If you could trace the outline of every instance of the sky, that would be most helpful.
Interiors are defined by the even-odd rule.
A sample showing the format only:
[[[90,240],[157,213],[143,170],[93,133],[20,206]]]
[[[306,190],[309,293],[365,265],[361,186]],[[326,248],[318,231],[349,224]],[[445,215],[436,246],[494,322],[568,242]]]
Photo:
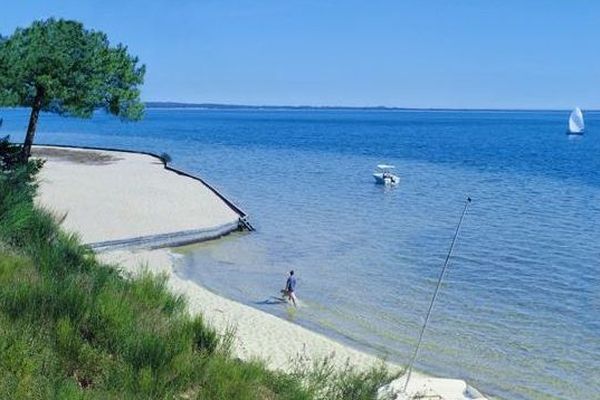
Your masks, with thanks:
[[[260,105],[300,105],[385,106],[431,108],[535,108],[566,109],[576,107],[600,109],[600,1],[588,0],[421,1],[289,0],[21,0],[3,2],[0,18],[0,33],[5,36],[37,19],[52,17],[80,20],[88,28],[106,32],[112,43],[122,43],[147,66],[142,96],[145,101],[166,101]]]

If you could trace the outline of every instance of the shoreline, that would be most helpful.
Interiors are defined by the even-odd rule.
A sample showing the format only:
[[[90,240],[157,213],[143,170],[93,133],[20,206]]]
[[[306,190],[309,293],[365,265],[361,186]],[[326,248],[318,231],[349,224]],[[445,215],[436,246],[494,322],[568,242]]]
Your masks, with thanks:
[[[46,166],[41,170],[38,201],[57,215],[67,229],[78,233],[84,243],[98,252],[118,248],[154,248],[176,246],[214,239],[242,228],[247,222],[247,214],[202,179],[168,166],[161,157],[153,153],[66,146],[37,145],[33,147],[33,155],[47,160]]]
[[[145,269],[153,273],[166,276],[169,288],[176,293],[186,297],[190,314],[201,313],[207,321],[221,333],[233,327],[236,331],[234,343],[234,354],[245,361],[261,357],[271,368],[289,371],[289,359],[300,353],[307,343],[316,340],[330,343],[332,351],[336,353],[336,360],[346,362],[338,358],[337,354],[347,353],[357,362],[374,364],[382,360],[378,357],[337,342],[320,333],[314,332],[273,315],[215,293],[195,282],[178,276],[175,272],[177,261],[181,256],[169,248],[132,251],[124,250],[109,251],[98,254],[102,261],[115,266],[128,276],[134,276]],[[264,349],[249,339],[254,336],[261,336],[267,341],[275,335],[290,338],[301,331],[305,331],[298,341],[302,345],[295,343],[265,357]],[[317,357],[330,355],[331,351],[320,351]],[[269,333],[256,334],[263,329]],[[246,326],[246,321],[252,321],[251,326]],[[267,323],[262,325],[255,325],[254,322]]]
[[[150,156],[162,163],[165,170],[173,172],[177,174],[197,181],[206,187],[216,195],[232,209],[239,214],[240,218],[249,218],[248,214],[233,202],[221,193],[212,185],[202,178],[171,166],[168,163],[161,155],[148,151],[142,151],[117,148],[100,147],[92,146],[82,146],[58,144],[35,144],[32,149],[52,148],[68,150],[78,150],[111,153],[109,152]]]
[[[126,162],[111,159],[106,163],[84,164],[65,159],[51,159],[42,170],[39,203],[64,213],[64,226],[67,230],[77,232],[89,243],[90,236],[101,241],[134,238],[142,233],[157,234],[203,227],[212,227],[239,217],[222,198],[190,184],[190,180],[162,168],[158,171],[155,163],[149,163],[138,153],[127,151],[132,156],[124,157]],[[326,336],[270,314],[216,294],[191,281],[179,277],[174,272],[176,255],[168,248],[149,250],[134,247],[116,250],[108,248],[97,254],[100,259],[114,265],[118,264],[125,274],[131,276],[146,268],[151,272],[166,275],[169,289],[187,297],[189,312],[203,314],[204,318],[220,332],[235,330],[233,347],[234,355],[242,359],[261,358],[271,368],[289,371],[291,359],[303,358],[310,361],[331,357],[335,365],[341,366],[348,362],[359,369],[373,366],[382,361],[375,356],[340,343]],[[412,394],[425,394],[448,400],[485,398],[462,380],[436,378],[414,371],[407,391]],[[71,152],[110,155],[110,151],[69,147]],[[401,376],[389,386],[394,393],[405,383]],[[399,372],[402,367],[387,362],[392,371]],[[177,194],[176,208],[173,202],[173,193]],[[125,205],[124,209],[112,209],[120,204]]]
[[[339,342],[327,336],[260,310],[217,294],[195,282],[182,278],[176,274],[177,260],[180,256],[171,249],[156,249],[132,251],[119,250],[100,253],[99,256],[102,261],[115,266],[127,276],[133,276],[145,270],[167,277],[167,284],[170,290],[185,297],[190,314],[202,314],[206,321],[220,332],[234,332],[233,354],[244,361],[259,359],[265,362],[268,368],[291,372],[297,359],[309,364],[327,358],[339,369],[349,364],[361,371],[384,363],[392,373],[402,373],[403,367],[395,363],[383,360],[377,356]],[[481,393],[462,380],[433,377],[420,371],[413,370],[407,391],[412,396],[421,395],[450,400],[467,399],[486,399]],[[404,374],[399,377],[381,390],[397,394],[404,384]]]

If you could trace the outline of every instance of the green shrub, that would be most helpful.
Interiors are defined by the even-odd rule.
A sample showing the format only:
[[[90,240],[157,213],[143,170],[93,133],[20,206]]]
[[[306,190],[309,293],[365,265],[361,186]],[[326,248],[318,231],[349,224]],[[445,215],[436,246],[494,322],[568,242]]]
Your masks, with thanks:
[[[195,351],[204,352],[210,354],[214,353],[219,345],[219,338],[216,331],[205,324],[201,315],[198,315],[189,321],[185,321],[191,331],[193,347]]]
[[[11,143],[9,135],[4,137],[0,139],[0,171],[7,170],[11,170],[15,168],[20,162],[21,146]]]
[[[324,400],[372,400],[380,387],[402,374],[391,375],[383,361],[379,364],[366,369],[358,369],[352,365],[348,361],[341,367],[335,364],[333,356],[314,360],[301,355],[290,362],[297,367],[292,375],[303,382],[313,399]]]
[[[135,277],[137,278],[132,282],[132,294],[135,298],[135,301],[149,309],[160,309],[168,315],[172,315],[178,312],[183,312],[185,309],[185,299],[181,296],[177,296],[169,292],[166,288],[167,275],[160,275],[156,276],[151,274],[147,269]]]
[[[168,153],[164,152],[159,156],[161,160],[164,164],[165,166],[171,162],[172,160],[172,158]]]

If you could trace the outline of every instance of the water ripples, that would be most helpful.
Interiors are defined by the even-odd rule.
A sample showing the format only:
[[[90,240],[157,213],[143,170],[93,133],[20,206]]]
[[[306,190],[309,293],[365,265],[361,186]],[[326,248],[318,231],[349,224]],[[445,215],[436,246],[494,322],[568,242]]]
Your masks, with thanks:
[[[181,272],[215,291],[288,319],[282,308],[255,304],[279,292],[289,268],[298,270],[298,295],[307,306],[298,313],[295,322],[402,363],[411,353],[466,195],[474,197],[426,335],[418,367],[429,372],[467,379],[487,393],[516,400],[595,398],[600,392],[600,139],[600,113],[587,113],[588,133],[579,141],[568,141],[563,132],[568,113],[433,113],[271,112],[167,111],[150,111],[144,123],[123,125],[101,116],[90,123],[42,115],[39,140],[47,142],[132,148],[171,154],[176,166],[201,175],[249,212],[258,231],[249,235],[234,235],[220,241],[201,245],[187,255]],[[374,165],[383,161],[395,163],[402,178],[400,186],[390,190],[374,185],[370,174]],[[4,113],[4,130],[23,132],[28,114],[18,110]]]

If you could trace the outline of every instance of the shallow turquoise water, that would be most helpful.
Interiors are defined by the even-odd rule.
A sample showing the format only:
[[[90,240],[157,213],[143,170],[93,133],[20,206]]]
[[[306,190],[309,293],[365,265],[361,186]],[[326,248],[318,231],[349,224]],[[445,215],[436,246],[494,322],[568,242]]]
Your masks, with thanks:
[[[467,217],[425,339],[418,367],[427,372],[465,378],[487,393],[509,399],[600,399],[600,114],[587,113],[588,134],[574,141],[564,134],[568,112],[402,112],[149,110],[145,122],[123,124],[100,114],[90,122],[43,115],[40,122],[39,142],[128,148],[170,153],[176,166],[198,174],[213,183],[249,213],[258,231],[196,246],[178,272],[219,293],[284,318],[292,318],[282,306],[267,304],[283,285],[288,269],[297,270],[301,306],[293,321],[362,348],[404,363],[410,354],[466,195],[475,199]],[[396,163],[403,182],[397,188],[387,189],[374,185],[370,174],[375,164],[382,162]],[[1,131],[21,136],[28,119],[24,110],[0,110],[5,122]]]

